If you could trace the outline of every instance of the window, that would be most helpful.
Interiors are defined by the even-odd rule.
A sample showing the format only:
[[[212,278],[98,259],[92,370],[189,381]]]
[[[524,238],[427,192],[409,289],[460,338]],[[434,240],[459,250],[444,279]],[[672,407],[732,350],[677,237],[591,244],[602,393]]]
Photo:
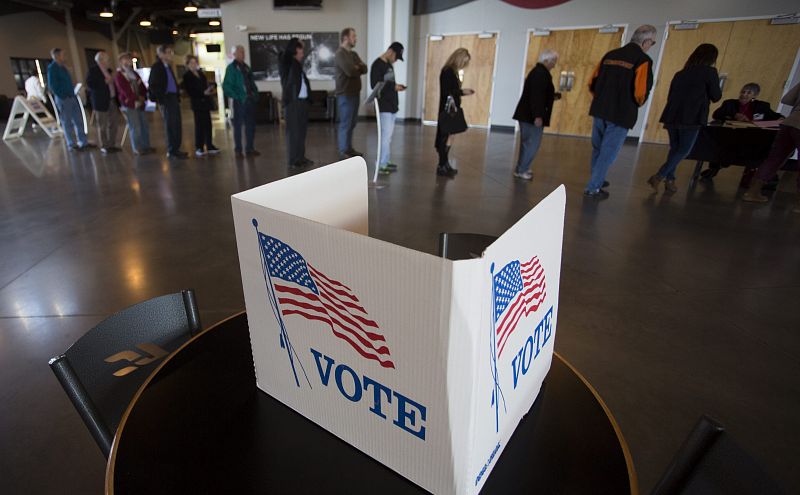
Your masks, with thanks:
[[[32,75],[38,77],[43,86],[46,86],[47,66],[51,60],[48,58],[36,59],[11,57],[10,61],[15,80],[18,90],[24,93],[25,89],[25,81]]]

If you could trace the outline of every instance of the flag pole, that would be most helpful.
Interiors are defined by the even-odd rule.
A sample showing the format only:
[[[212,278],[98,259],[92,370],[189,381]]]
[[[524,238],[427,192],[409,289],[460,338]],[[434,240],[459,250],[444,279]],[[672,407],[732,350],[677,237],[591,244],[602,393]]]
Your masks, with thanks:
[[[496,289],[494,273],[494,263],[491,263],[490,267],[490,271],[492,283],[492,311],[490,320],[491,324],[491,355],[492,359],[494,390],[493,395],[496,417],[496,432],[499,432],[499,387],[497,369],[496,344]]]
[[[278,320],[280,328],[280,346],[287,349],[287,354],[297,387],[299,387],[299,381],[294,364],[294,360],[292,354],[293,350],[291,346],[279,306],[274,291],[268,265],[263,248],[261,238],[261,234],[258,230],[258,223],[256,219],[253,219],[252,222],[256,230],[262,270],[266,282],[268,287],[268,297],[274,314]]]

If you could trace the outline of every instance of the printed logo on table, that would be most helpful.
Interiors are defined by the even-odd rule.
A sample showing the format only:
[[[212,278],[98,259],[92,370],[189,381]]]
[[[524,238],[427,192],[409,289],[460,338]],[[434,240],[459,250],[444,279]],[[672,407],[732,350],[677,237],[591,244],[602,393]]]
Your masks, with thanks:
[[[279,340],[281,348],[285,349],[296,384],[300,386],[295,361],[299,364],[307,382],[311,385],[304,368],[291,342],[285,318],[294,315],[319,322],[361,357],[375,362],[385,368],[395,368],[389,349],[377,323],[371,318],[355,293],[345,284],[328,276],[312,265],[298,252],[282,241],[258,231],[258,223],[254,218],[253,223],[258,235],[262,265],[269,301],[280,328]]]
[[[506,413],[505,396],[500,385],[498,362],[505,353],[506,358],[501,361],[506,364],[509,360],[508,353],[515,352],[514,356],[510,363],[513,376],[513,389],[517,388],[520,378],[526,374],[532,361],[539,353],[542,346],[548,342],[551,331],[552,306],[548,311],[538,326],[534,328],[521,348],[511,350],[508,346],[510,337],[522,326],[521,332],[528,331],[520,322],[525,322],[530,314],[537,312],[544,303],[547,295],[545,272],[539,258],[535,256],[525,263],[515,260],[508,263],[499,272],[494,273],[494,262],[489,269],[492,274],[492,298],[491,343],[490,354],[493,383],[490,405],[495,408],[496,424],[496,431],[499,432],[499,412],[501,400]]]

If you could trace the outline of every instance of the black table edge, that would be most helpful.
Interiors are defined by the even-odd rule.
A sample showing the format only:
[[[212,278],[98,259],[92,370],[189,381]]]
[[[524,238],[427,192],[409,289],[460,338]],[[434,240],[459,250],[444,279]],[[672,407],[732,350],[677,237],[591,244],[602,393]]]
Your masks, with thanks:
[[[557,352],[553,352],[554,356],[560,360],[565,365],[578,377],[592,394],[603,410],[614,430],[623,452],[628,473],[631,495],[639,495],[638,479],[630,450],[620,427],[611,411],[598,392],[579,370],[575,368],[572,364]]]
[[[161,362],[141,385],[123,414],[114,436],[106,467],[105,482],[105,494],[114,495],[114,472],[119,443],[129,416],[142,394],[164,366],[177,354],[207,333],[223,326],[225,322],[241,316],[247,311],[240,311],[214,324],[188,340]],[[598,392],[584,376],[568,361],[557,352],[553,352],[554,356],[570,369],[581,381],[593,395],[595,399],[602,408],[616,435],[622,449],[626,464],[631,495],[639,495],[638,480],[630,450],[622,432],[614,416]]]

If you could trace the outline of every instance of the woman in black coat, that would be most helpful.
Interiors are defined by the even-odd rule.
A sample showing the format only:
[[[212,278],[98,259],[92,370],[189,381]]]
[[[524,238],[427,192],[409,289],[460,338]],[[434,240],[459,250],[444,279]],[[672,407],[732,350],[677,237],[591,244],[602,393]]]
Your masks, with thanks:
[[[675,172],[679,163],[689,154],[697,138],[700,128],[708,123],[709,101],[717,102],[722,98],[718,74],[715,65],[718,55],[718,50],[713,44],[701,44],[691,54],[682,70],[675,74],[671,83],[665,108],[660,119],[669,134],[670,148],[665,162],[655,175],[651,176],[647,181],[656,192],[660,183],[664,180],[666,192],[676,192],[675,179]]]
[[[447,131],[441,120],[441,115],[445,110],[454,111],[461,109],[461,97],[474,94],[474,89],[461,89],[461,81],[458,76],[459,72],[468,66],[471,56],[466,48],[458,48],[449,57],[440,74],[440,80],[439,123],[437,127],[435,146],[439,155],[439,161],[436,174],[441,176],[454,177],[458,171],[451,167],[448,155],[453,142],[454,134]],[[448,98],[453,102],[454,108],[448,108]],[[466,129],[466,122],[462,122],[464,129]]]
[[[288,43],[281,57],[279,70],[282,88],[282,103],[286,125],[287,155],[288,167],[296,167],[313,166],[314,162],[305,157],[305,144],[308,121],[309,98],[311,90],[308,79],[303,69],[304,45],[298,38],[292,38]]]
[[[213,104],[211,96],[215,91],[215,86],[208,84],[205,74],[199,67],[198,58],[193,55],[187,55],[186,60],[187,71],[184,75],[182,84],[191,101],[191,107],[194,114],[195,134],[195,155],[199,157],[209,154],[219,153],[219,149],[212,144],[212,128],[210,112]]]

